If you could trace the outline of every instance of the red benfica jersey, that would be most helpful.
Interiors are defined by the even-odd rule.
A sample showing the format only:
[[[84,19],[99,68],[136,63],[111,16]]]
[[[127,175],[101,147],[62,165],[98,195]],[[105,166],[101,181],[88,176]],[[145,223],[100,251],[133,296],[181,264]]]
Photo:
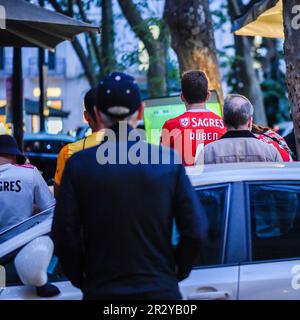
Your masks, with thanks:
[[[274,146],[279,152],[281,155],[284,162],[292,162],[293,160],[291,151],[283,137],[282,137],[278,134],[272,130],[269,130],[263,134],[255,134],[255,135],[258,139],[263,141]]]
[[[208,144],[221,138],[221,137],[226,131],[222,118],[216,114],[206,109],[195,109],[186,112],[183,114],[173,119],[168,120],[163,126],[161,140],[162,145],[171,147],[171,148],[176,150],[182,157],[183,163],[188,166],[191,166],[195,164],[195,157],[198,152],[199,146],[203,147]]]

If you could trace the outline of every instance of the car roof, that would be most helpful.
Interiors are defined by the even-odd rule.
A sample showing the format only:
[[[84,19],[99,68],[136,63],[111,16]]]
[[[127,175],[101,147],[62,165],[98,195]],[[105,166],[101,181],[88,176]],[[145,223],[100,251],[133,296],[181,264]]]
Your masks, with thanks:
[[[231,182],[248,181],[283,181],[281,180],[290,181],[295,181],[300,180],[300,162],[279,162],[275,163],[267,162],[262,162],[260,163],[242,163],[224,164],[206,165],[201,168],[200,166],[196,167],[187,167],[186,170],[193,185],[196,186],[225,183]]]
[[[25,134],[24,139],[25,140],[45,140],[62,141],[73,142],[77,139],[73,137],[65,134],[55,134],[41,133],[37,133],[35,134]]]

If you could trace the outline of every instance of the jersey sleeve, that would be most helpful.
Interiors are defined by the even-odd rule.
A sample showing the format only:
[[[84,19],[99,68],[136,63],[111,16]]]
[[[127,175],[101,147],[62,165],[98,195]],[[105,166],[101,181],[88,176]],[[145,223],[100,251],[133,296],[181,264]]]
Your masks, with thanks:
[[[54,206],[56,202],[55,201],[54,197],[51,192],[47,184],[40,173],[37,169],[38,168],[34,168],[34,203],[39,209],[39,210],[43,211]]]
[[[57,166],[55,175],[54,180],[57,186],[61,184],[62,175],[66,164],[66,162],[68,159],[69,158],[68,145],[67,145],[63,147],[60,152],[57,159]]]

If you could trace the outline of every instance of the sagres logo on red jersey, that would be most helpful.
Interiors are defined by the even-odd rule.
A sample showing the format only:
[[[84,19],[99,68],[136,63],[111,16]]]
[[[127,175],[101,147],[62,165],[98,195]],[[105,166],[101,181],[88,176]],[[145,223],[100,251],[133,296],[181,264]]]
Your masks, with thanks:
[[[181,118],[180,121],[180,125],[185,128],[189,126],[190,124],[190,120],[187,116],[186,118]]]

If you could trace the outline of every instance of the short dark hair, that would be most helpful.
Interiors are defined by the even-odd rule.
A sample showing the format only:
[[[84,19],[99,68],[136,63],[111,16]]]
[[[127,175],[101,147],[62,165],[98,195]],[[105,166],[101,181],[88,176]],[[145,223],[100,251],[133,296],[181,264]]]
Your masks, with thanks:
[[[249,119],[249,118],[253,116],[254,109],[250,101],[245,97],[241,95],[236,94],[232,94],[228,96],[227,97],[224,102],[223,115],[223,119],[226,125],[226,126],[231,127],[237,129],[241,126],[246,124]]]
[[[84,106],[87,112],[93,117],[94,117],[94,106],[98,105],[97,104],[97,88],[92,88],[85,94],[84,99]]]
[[[199,70],[193,70],[183,73],[181,82],[182,92],[183,96],[188,103],[191,104],[197,103],[201,103],[205,102],[208,94],[208,80],[205,73]]]

